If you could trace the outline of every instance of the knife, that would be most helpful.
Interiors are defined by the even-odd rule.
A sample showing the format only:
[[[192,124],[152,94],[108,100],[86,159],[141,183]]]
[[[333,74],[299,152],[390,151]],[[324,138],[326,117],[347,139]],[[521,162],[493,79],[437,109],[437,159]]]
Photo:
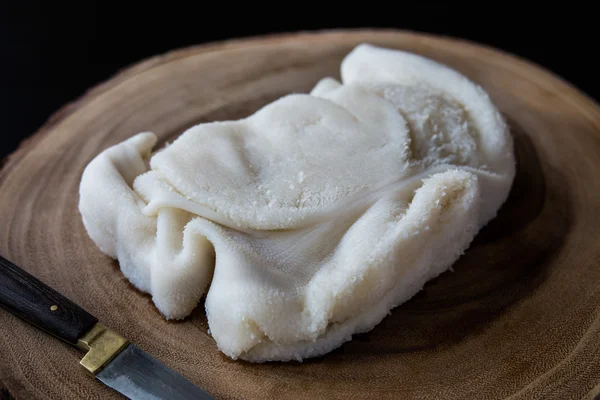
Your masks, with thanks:
[[[92,315],[33,276],[0,255],[0,306],[34,326],[86,352],[80,363],[91,374],[105,384],[130,399],[160,399],[197,400],[214,399],[206,391],[202,390],[166,366],[114,331],[103,325]]]

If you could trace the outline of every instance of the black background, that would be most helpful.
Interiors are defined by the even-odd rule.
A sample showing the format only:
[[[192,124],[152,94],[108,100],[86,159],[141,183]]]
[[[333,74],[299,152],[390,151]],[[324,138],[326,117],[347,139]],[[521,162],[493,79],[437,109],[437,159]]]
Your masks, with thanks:
[[[454,36],[490,45],[518,55],[543,66],[567,80],[595,99],[600,99],[600,87],[595,77],[598,72],[597,54],[599,50],[595,13],[581,3],[537,3],[532,2],[506,3],[479,2],[461,5],[451,2],[395,2],[319,3],[279,2],[275,3],[191,2],[162,1],[157,3],[103,2],[83,1],[74,3],[11,1],[0,0],[0,99],[1,121],[0,157],[12,152],[21,140],[36,131],[50,115],[63,105],[78,98],[90,87],[109,78],[119,70],[142,59],[177,48],[216,40],[270,33],[354,27],[372,27],[395,28]]]

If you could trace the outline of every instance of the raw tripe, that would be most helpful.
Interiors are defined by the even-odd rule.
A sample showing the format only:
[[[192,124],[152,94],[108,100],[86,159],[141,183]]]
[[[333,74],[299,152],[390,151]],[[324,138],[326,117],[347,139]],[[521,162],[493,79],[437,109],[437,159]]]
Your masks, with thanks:
[[[512,137],[504,120],[484,89],[449,67],[413,53],[362,44],[353,49],[341,63],[341,81],[324,77],[309,94],[289,94],[267,105],[249,117],[240,120],[203,123],[190,128],[170,144],[152,154],[157,139],[153,133],[140,133],[102,152],[86,167],[81,180],[79,206],[87,232],[103,253],[118,260],[123,274],[140,290],[151,294],[157,308],[167,320],[188,317],[204,294],[210,332],[220,350],[229,357],[256,362],[298,360],[328,353],[358,333],[371,330],[394,308],[415,295],[427,281],[449,269],[507,198],[515,173]]]

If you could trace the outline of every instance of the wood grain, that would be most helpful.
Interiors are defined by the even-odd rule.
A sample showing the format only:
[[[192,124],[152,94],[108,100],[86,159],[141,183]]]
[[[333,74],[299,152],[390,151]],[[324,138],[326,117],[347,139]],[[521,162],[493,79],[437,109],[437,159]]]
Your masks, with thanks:
[[[453,39],[404,32],[361,30],[282,35],[232,41],[178,50],[135,65],[62,110],[8,160],[0,174],[0,253],[64,294],[141,347],[221,399],[360,399],[365,398],[448,399],[591,399],[600,393],[600,215],[600,181],[597,177],[600,160],[600,107],[573,87],[539,67],[496,50]],[[202,305],[184,322],[165,322],[148,297],[135,290],[120,273],[117,263],[102,255],[87,237],[77,210],[79,178],[86,164],[102,150],[142,131],[153,130],[164,144],[195,123],[243,117],[276,98],[292,92],[307,92],[322,76],[338,76],[340,59],[360,42],[414,51],[452,66],[484,87],[509,120],[516,143],[519,171],[509,199],[497,217],[478,236],[475,242],[453,269],[429,283],[421,293],[392,312],[380,325],[323,357],[299,363],[254,365],[230,360],[220,354],[208,333]],[[78,365],[80,354],[3,311],[0,317],[0,378],[17,399],[110,399],[118,396],[89,377]]]

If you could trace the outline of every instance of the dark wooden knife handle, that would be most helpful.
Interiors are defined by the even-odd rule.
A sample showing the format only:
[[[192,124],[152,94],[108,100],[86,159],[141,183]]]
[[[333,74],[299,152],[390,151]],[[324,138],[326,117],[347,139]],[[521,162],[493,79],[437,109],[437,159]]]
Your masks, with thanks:
[[[30,274],[6,259],[0,255],[0,306],[15,315],[35,326],[73,345],[77,344],[78,339],[96,324],[97,319],[86,311]]]

